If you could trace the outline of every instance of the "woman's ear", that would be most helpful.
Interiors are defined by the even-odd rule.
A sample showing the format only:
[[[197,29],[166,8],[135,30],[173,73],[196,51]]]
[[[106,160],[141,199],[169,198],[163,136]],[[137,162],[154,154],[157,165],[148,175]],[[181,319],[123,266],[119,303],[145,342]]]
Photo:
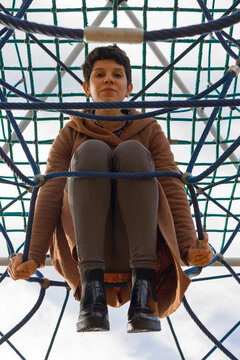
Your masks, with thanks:
[[[88,83],[84,81],[83,84],[83,88],[88,98],[89,97],[91,96],[90,90],[90,86],[87,84]]]
[[[131,83],[130,83],[127,88],[126,95],[124,96],[129,97],[131,93],[133,88],[133,84]]]

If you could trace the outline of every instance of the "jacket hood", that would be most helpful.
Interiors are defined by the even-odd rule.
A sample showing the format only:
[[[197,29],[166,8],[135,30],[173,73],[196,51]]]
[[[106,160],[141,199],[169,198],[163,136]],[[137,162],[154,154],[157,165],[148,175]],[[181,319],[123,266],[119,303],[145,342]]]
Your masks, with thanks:
[[[150,118],[131,121],[131,122],[123,131],[119,138],[109,130],[101,127],[97,125],[89,119],[84,119],[77,117],[72,116],[66,126],[70,127],[76,131],[91,138],[97,139],[112,143],[114,144],[130,138],[137,135],[139,133],[146,127],[156,121],[154,118]],[[139,114],[135,109],[133,114]]]

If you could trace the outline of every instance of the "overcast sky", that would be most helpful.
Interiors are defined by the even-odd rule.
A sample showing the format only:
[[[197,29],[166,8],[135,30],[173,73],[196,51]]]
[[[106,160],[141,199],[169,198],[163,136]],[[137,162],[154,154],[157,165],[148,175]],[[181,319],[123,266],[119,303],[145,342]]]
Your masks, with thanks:
[[[155,334],[126,334],[126,328],[128,304],[118,309],[109,308],[111,331],[106,333],[78,334],[75,329],[79,309],[79,305],[71,295],[55,342],[49,358],[53,360],[75,359],[100,360],[156,360],[160,359],[169,360],[180,359],[166,319],[162,320],[162,332]],[[239,285],[234,279],[204,281],[192,283],[186,294],[188,302],[204,324],[219,340],[239,321],[240,308],[239,299]],[[65,289],[52,287],[47,290],[45,299],[40,309],[24,328],[10,339],[27,360],[43,360],[47,350],[65,295]],[[22,281],[16,282],[6,278],[0,286],[0,331],[6,333],[26,315],[36,301],[39,293],[39,285]],[[198,329],[182,305],[171,317],[185,358],[189,360],[199,360],[212,348],[213,343]],[[40,95],[53,75],[53,68],[57,65],[35,45],[31,45],[32,64],[34,68],[34,84],[36,93]],[[173,0],[158,1],[148,0],[148,7],[164,6],[167,11],[149,11],[147,19],[148,30],[155,30],[172,27],[174,19],[170,10],[175,5]],[[176,72],[188,88],[191,95],[195,93],[197,73],[189,68],[198,66],[199,46],[178,63]],[[173,114],[170,124],[170,139],[191,140],[193,128],[191,123],[192,111]],[[222,233],[215,230],[224,228],[225,222],[224,211],[209,203],[207,223],[211,244],[219,251],[222,240]],[[38,114],[38,139],[45,140],[54,139],[59,129],[59,123],[54,113],[42,112]],[[12,85],[16,84],[22,76],[19,70],[11,69],[19,64],[14,44],[8,43],[3,50],[3,59],[5,67],[9,67],[5,72],[6,80]],[[190,10],[178,13],[177,27],[201,22],[201,13],[193,10],[199,8],[196,0],[178,0],[178,6]],[[42,0],[41,3],[34,0],[30,7],[33,11],[28,13],[27,19],[53,25],[53,13],[43,11],[52,7],[52,0]],[[210,65],[221,69],[211,72],[210,78],[213,83],[222,77],[227,55],[220,45],[213,45]],[[5,218],[5,224],[16,249],[24,239],[24,233],[10,230],[23,227],[22,217],[9,216]],[[67,74],[62,81],[63,93],[68,94],[63,101],[84,101],[84,96],[73,94],[82,92],[79,85]],[[58,25],[83,28],[83,13],[73,11],[57,13]],[[235,139],[239,134],[239,114],[236,110],[231,124],[225,120],[218,124],[220,133],[224,138]],[[177,162],[182,162],[179,167],[184,172],[191,156],[191,146],[187,145],[171,145]],[[195,176],[206,168],[200,164],[217,160],[215,145],[205,145],[198,159],[199,164],[194,170]],[[149,90],[148,94],[158,92],[160,96],[148,96],[148,100],[162,100],[167,98],[170,76],[166,75]],[[142,45],[124,45],[120,46],[126,50],[133,66],[138,67],[142,65]],[[240,358],[240,349],[239,345],[240,327],[223,343],[236,357]],[[233,184],[215,187],[211,195],[218,198],[232,196]],[[16,360],[20,358],[6,343],[0,347],[0,360]],[[74,0],[56,0],[56,4],[59,9],[81,7],[83,2]],[[153,66],[161,66],[161,63],[148,44],[147,49],[147,64]],[[233,2],[229,0],[215,0],[215,6],[220,11],[214,14],[214,19],[223,14],[221,9],[230,7]],[[227,257],[239,257],[239,233],[226,254]],[[63,62],[77,44],[60,44],[60,57]],[[134,93],[142,88],[141,69],[135,69],[133,73]],[[222,268],[213,267],[203,270],[202,277],[228,273]],[[232,165],[223,165],[217,176],[229,176],[236,173],[236,168]],[[118,27],[134,27],[124,12],[119,12]],[[0,185],[0,196],[17,196],[17,190],[5,185]],[[85,59],[83,50],[72,65],[78,75],[82,78],[82,74],[79,68]],[[169,62],[171,47],[169,42],[156,44]],[[25,44],[18,44],[23,66],[28,66],[27,48]],[[39,145],[39,161],[45,163],[50,145]],[[15,162],[22,162],[25,157],[19,146],[15,145],[13,151]],[[42,272],[46,278],[62,280],[52,269],[45,267]],[[33,140],[35,129],[32,122],[24,133],[25,140]],[[202,71],[199,92],[207,87],[208,71]],[[208,45],[203,45],[202,67],[208,67]],[[0,256],[8,256],[4,239],[0,233]],[[199,121],[196,125],[195,139],[198,140],[204,128],[204,123]],[[226,241],[237,224],[235,219],[229,219]],[[218,350],[209,357],[210,360],[223,360],[227,357]],[[92,24],[99,12],[87,11],[88,25]],[[101,25],[112,27],[113,15],[111,11]],[[175,49],[177,56],[189,45],[178,42]],[[239,201],[234,200],[231,206],[231,211],[239,215]],[[146,71],[146,81],[151,80],[158,72],[152,69]],[[180,98],[181,91],[175,83],[173,87],[174,99]],[[145,2],[129,0],[128,5],[142,7]],[[1,175],[12,175],[6,166],[0,165]],[[169,129],[163,116],[159,121],[166,134]],[[30,167],[24,164],[20,165],[25,174],[32,175]],[[25,71],[28,93],[31,93],[29,73]],[[1,144],[3,144],[3,132],[7,130],[6,122],[0,129]],[[133,12],[142,24],[142,12],[137,9]],[[7,211],[22,211],[19,203]],[[13,111],[16,117],[23,117],[27,112]],[[234,197],[240,197],[239,183],[235,188]],[[7,8],[13,3],[8,0],[0,1]],[[25,35],[16,30],[16,38],[24,39]],[[88,7],[96,6],[95,1],[86,1]],[[200,201],[200,209],[204,213],[206,204]],[[230,109],[224,109],[221,116],[228,116]],[[235,25],[233,35],[239,34],[239,26]],[[43,121],[45,117],[52,115],[53,120],[48,122]],[[35,145],[30,146],[32,154],[36,158]],[[46,44],[51,50],[55,52],[55,44]],[[104,6],[107,1],[99,0],[98,6]],[[235,91],[239,96],[239,86],[237,82]],[[55,95],[48,101],[59,101]],[[230,202],[222,200],[222,204],[227,207]],[[16,8],[21,4],[21,0],[16,0]],[[213,2],[208,0],[207,4],[210,9]],[[236,62],[231,58],[228,64],[232,65]],[[49,39],[44,36],[36,35],[40,39]],[[213,139],[210,134],[207,139],[210,143]],[[234,84],[228,93],[233,94]],[[44,172],[45,165],[41,164],[41,171]],[[210,115],[210,109],[205,109],[206,114]],[[2,200],[2,207],[9,202]],[[234,153],[239,158],[239,149]],[[89,50],[97,45],[90,44]],[[23,84],[18,87],[24,92]],[[0,267],[0,272],[4,271],[5,267]],[[55,87],[53,94],[59,92]],[[234,270],[239,273],[239,266]]]

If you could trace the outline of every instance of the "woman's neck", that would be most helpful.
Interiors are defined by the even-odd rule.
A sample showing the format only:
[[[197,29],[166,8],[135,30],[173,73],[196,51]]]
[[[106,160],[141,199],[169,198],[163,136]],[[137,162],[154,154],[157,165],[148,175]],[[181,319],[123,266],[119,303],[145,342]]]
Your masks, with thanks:
[[[108,116],[124,116],[120,109],[96,109],[95,111],[95,115]],[[97,120],[99,124],[100,124],[105,128],[111,131],[112,131],[118,128],[122,125],[123,121],[113,121]]]

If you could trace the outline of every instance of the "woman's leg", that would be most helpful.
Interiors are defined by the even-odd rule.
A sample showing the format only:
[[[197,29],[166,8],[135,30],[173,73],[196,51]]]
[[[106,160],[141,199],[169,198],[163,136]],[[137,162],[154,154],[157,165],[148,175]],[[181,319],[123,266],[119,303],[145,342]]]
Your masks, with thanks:
[[[104,240],[106,223],[109,211],[111,196],[111,180],[100,178],[69,178],[68,187],[69,202],[72,215],[75,233],[80,272],[82,274],[89,270],[96,269],[104,269]],[[71,171],[92,171],[107,172],[111,171],[112,163],[112,153],[110,148],[103,142],[99,140],[89,140],[80,145],[75,152],[71,161]]]
[[[148,179],[121,179],[117,180],[116,189],[121,212],[128,236],[130,255],[130,264],[131,268],[142,268],[155,269],[156,265],[157,226],[158,203],[159,199],[158,192],[158,186],[156,178]],[[114,170],[118,172],[143,172],[154,171],[154,164],[149,151],[139,142],[134,140],[130,140],[122,143],[116,148],[113,154],[113,158]]]
[[[128,237],[130,254],[130,265],[132,269],[132,286],[130,306],[128,312],[128,316],[127,331],[130,333],[152,331],[160,331],[160,322],[157,316],[157,306],[155,294],[155,270],[156,264],[157,226],[158,203],[159,199],[157,179],[153,178],[148,179],[119,179],[117,182],[117,194],[123,219],[125,224]],[[114,170],[121,172],[146,172],[154,170],[154,163],[148,150],[138,141],[131,140],[121,143],[116,149],[114,153]]]

